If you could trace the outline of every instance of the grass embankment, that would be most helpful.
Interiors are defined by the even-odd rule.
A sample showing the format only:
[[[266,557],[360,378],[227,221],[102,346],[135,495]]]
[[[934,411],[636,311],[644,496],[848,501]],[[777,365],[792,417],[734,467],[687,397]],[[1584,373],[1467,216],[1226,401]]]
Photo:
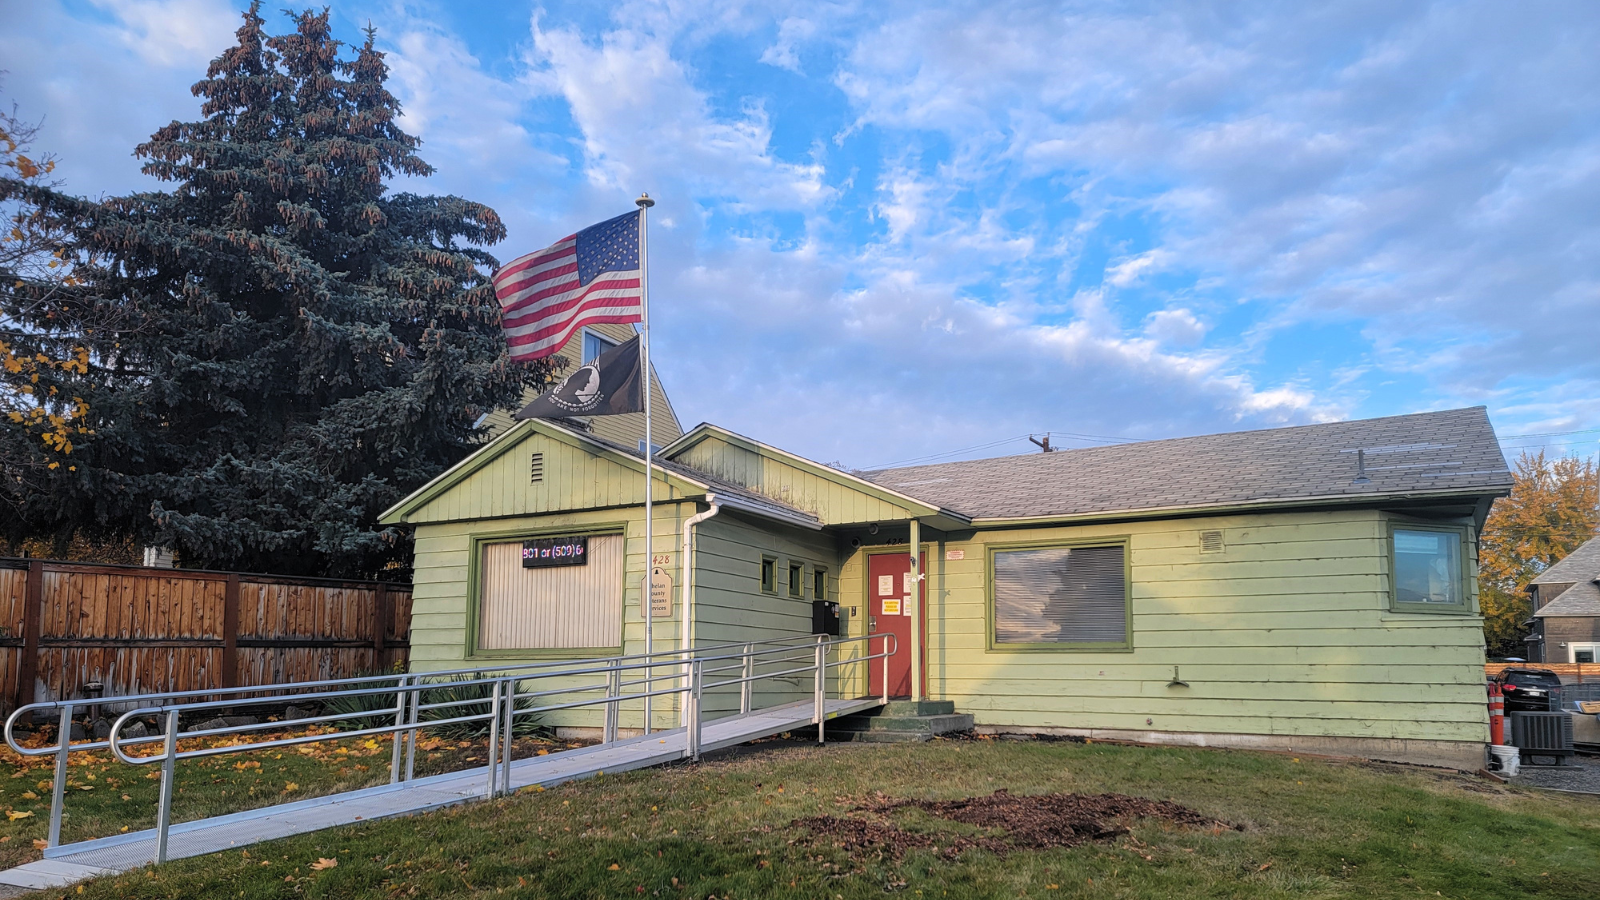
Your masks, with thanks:
[[[770,745],[732,759],[610,777],[429,815],[344,828],[107,878],[84,885],[83,898],[383,898],[418,897],[611,898],[863,898],[893,892],[909,898],[1030,897],[1194,898],[1341,897],[1569,898],[1592,895],[1600,872],[1600,805],[1587,798],[1542,794],[1435,771],[1250,753],[1043,742],[950,741],[917,746]],[[941,800],[988,796],[1001,787],[1015,794],[1110,792],[1176,802],[1194,813],[1183,826],[1165,818],[1134,819],[1076,847],[1036,850],[1008,848],[1005,831],[940,817],[950,804],[897,805],[894,798]],[[839,833],[818,835],[794,823],[820,816],[869,822],[878,834],[916,834],[908,847],[840,846]]]
[[[179,822],[349,790],[388,781],[392,748],[389,739],[340,738],[335,730],[319,730],[327,739],[292,747],[234,753],[179,762],[173,808],[175,822]],[[103,752],[72,754],[62,833],[64,843],[155,827],[160,764],[131,767]],[[38,858],[48,830],[54,757],[21,757],[0,743],[0,837],[0,868],[9,868]],[[415,771],[419,776],[483,765],[485,740],[448,740],[425,734],[420,742]],[[248,739],[235,738],[183,741],[179,749],[186,751],[205,746],[243,746],[282,735],[263,733]],[[518,757],[567,745],[519,738]],[[30,741],[31,746],[54,745],[53,731],[43,732]],[[293,730],[294,735],[318,735],[319,728]]]

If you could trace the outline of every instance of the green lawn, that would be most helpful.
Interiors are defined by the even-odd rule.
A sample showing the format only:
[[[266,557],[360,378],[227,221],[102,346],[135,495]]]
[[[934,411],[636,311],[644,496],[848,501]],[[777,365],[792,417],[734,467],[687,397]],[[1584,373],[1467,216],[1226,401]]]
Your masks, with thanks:
[[[107,878],[84,885],[83,898],[268,897],[758,898],[958,897],[1338,897],[1573,898],[1594,895],[1600,874],[1600,805],[1591,798],[1541,794],[1438,771],[1249,753],[1048,742],[942,741],[923,745],[861,746],[772,742],[727,759],[611,777],[434,814],[324,832]],[[853,810],[899,798],[951,799],[988,795],[1001,787],[1017,794],[1114,792],[1175,802],[1243,830],[1134,819],[1131,832],[1069,849],[965,852],[954,860],[926,848],[903,853],[848,852],[792,824],[819,814],[861,819],[937,836],[1003,838],[1004,833],[955,823],[913,808],[875,814]],[[289,772],[263,774],[275,791]]]

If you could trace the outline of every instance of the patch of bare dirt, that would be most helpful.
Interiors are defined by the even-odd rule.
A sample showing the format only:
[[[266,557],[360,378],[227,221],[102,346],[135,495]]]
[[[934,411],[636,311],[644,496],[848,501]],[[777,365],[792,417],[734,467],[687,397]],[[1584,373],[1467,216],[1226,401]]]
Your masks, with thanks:
[[[795,821],[792,826],[809,831],[811,844],[831,844],[854,857],[870,854],[899,860],[909,850],[926,849],[949,859],[975,848],[1002,855],[1013,851],[1067,847],[1116,837],[1129,831],[1128,823],[1136,819],[1160,819],[1181,825],[1219,830],[1232,830],[1236,827],[1173,802],[1109,793],[1092,795],[1074,794],[1014,795],[1003,789],[989,796],[947,801],[884,800],[850,810],[867,816],[814,816]],[[902,809],[917,809],[943,819],[988,830],[987,834],[931,833],[901,829],[887,815]]]

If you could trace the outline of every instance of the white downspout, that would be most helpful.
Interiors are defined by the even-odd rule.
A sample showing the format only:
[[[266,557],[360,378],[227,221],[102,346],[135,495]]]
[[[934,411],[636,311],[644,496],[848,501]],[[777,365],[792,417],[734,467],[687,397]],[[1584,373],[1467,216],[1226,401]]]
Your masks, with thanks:
[[[691,644],[691,608],[693,569],[692,557],[694,528],[700,523],[717,515],[720,510],[720,504],[714,493],[707,493],[708,510],[693,515],[684,522],[680,558],[682,568],[680,584],[680,647],[683,663],[683,686],[688,688],[690,676],[690,664],[688,650]],[[680,703],[680,726],[687,727],[687,702]]]

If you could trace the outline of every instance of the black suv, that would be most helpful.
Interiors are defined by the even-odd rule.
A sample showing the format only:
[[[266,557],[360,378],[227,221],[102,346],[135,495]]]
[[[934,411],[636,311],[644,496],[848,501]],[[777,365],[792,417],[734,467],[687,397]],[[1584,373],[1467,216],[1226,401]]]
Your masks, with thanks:
[[[1561,686],[1560,677],[1548,670],[1518,667],[1508,667],[1492,678],[1492,682],[1500,686],[1503,691],[1505,712],[1547,712],[1552,710],[1551,702],[1553,690]]]

